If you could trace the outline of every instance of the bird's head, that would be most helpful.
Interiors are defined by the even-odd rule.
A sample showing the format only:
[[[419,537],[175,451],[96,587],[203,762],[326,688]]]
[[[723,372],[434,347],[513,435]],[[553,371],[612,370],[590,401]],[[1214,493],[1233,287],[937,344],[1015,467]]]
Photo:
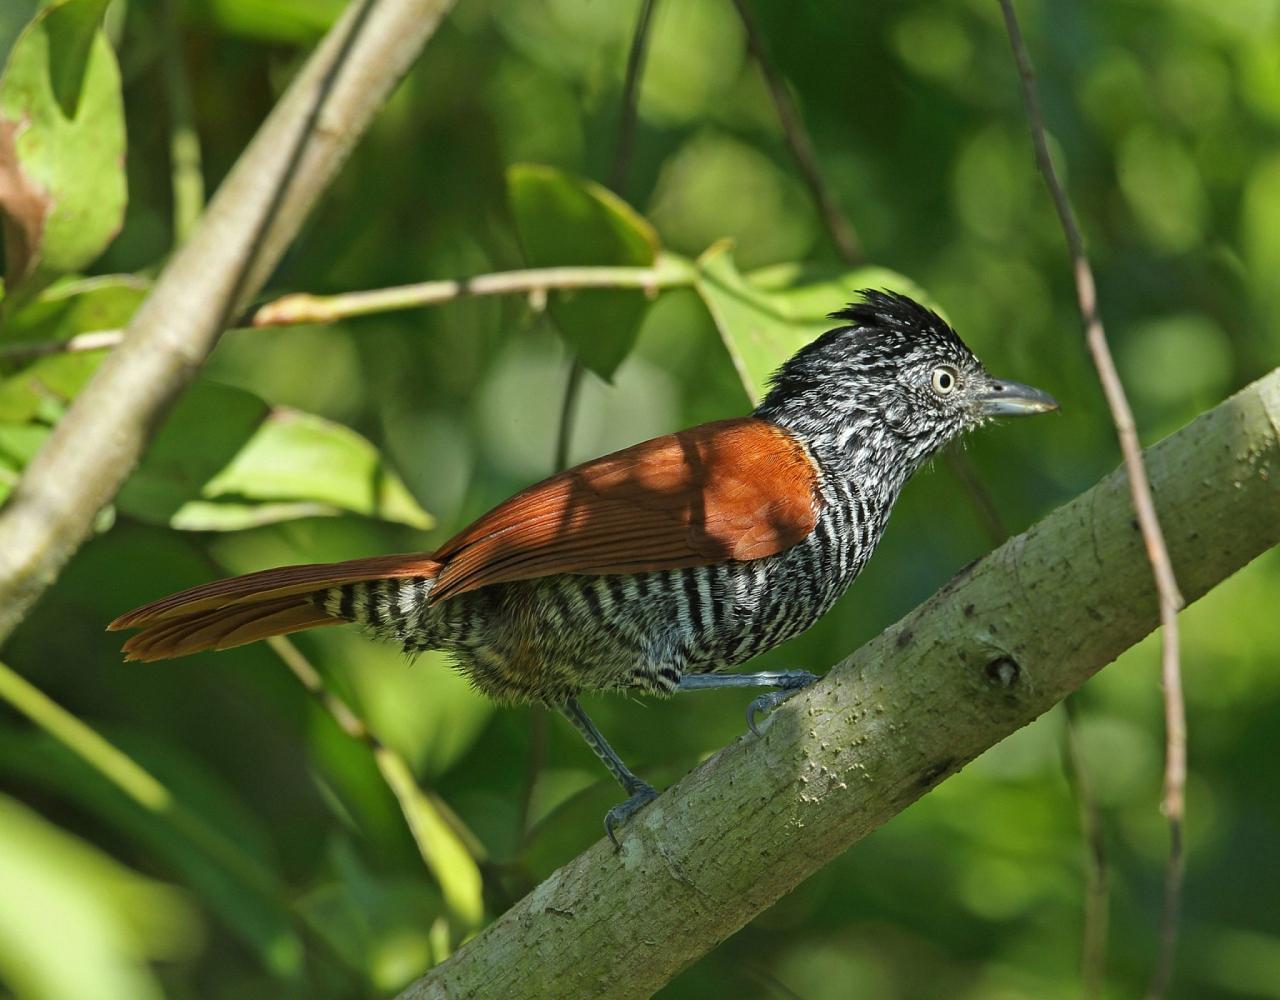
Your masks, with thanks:
[[[996,417],[1028,415],[1057,409],[1058,403],[1042,390],[991,375],[941,316],[904,295],[864,289],[860,300],[831,316],[848,322],[806,345],[774,374],[768,395],[756,414],[791,428],[812,444],[845,452],[852,450],[872,451],[870,458],[882,458],[888,449],[904,455],[912,469],[952,439]]]

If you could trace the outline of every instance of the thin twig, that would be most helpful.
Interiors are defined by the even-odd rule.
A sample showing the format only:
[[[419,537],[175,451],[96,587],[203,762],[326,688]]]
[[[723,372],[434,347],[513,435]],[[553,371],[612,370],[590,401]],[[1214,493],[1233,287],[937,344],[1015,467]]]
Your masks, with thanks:
[[[1065,715],[1063,746],[1065,771],[1077,801],[1082,834],[1086,845],[1086,887],[1081,958],[1082,995],[1087,1000],[1101,998],[1105,978],[1109,915],[1109,867],[1101,815],[1091,784],[1079,740],[1075,695],[1068,695],[1062,703]]]
[[[553,461],[554,471],[559,471],[568,467],[572,435],[585,369],[578,359],[574,358],[570,363],[563,396]]]
[[[638,100],[652,19],[658,0],[643,0],[633,33],[624,78],[617,136],[608,185],[618,196],[624,196],[638,118]],[[525,779],[520,798],[519,829],[522,843],[527,843],[531,830],[529,823],[536,786],[548,756],[549,728],[546,709],[532,705],[529,717],[529,753]],[[558,471],[568,466],[576,414],[586,368],[575,355],[570,363],[559,421],[553,467]]]
[[[746,34],[748,50],[758,65],[770,94],[789,146],[820,213],[831,239],[842,259],[849,264],[862,263],[864,255],[859,239],[852,225],[842,212],[834,195],[824,181],[818,166],[812,143],[785,83],[770,59],[761,34],[747,0],[733,0]]]
[[[300,293],[284,295],[253,310],[235,329],[329,323],[360,316],[438,305],[470,297],[521,294],[532,296],[550,291],[595,288],[636,288],[651,294],[665,288],[692,285],[696,276],[693,267],[673,258],[664,258],[652,267],[573,266],[525,269],[480,275],[469,278],[430,281],[401,286],[323,296]],[[0,361],[24,361],[52,354],[73,353],[113,348],[122,342],[124,330],[89,331],[61,341],[16,342],[0,345]]]
[[[658,0],[644,0],[633,33],[628,59],[621,98],[621,109],[614,155],[608,183],[610,188],[621,197],[625,197],[624,189],[628,178],[638,116],[638,104],[639,88],[643,73],[652,18]]]
[[[989,491],[982,482],[968,456],[955,448],[948,448],[944,455],[947,466],[966,492],[991,544],[998,546],[1008,539],[1009,533],[1001,515]]]
[[[239,886],[264,900],[295,924],[304,937],[350,968],[333,947],[330,937],[313,924],[305,909],[291,903],[292,891],[237,842],[185,804],[147,770],[94,729],[4,663],[0,661],[0,698],[55,740],[136,805],[172,831],[177,838],[235,879]]]
[[[346,735],[366,746],[374,756],[380,771],[387,780],[390,775],[412,774],[402,755],[382,742],[346,702],[325,684],[319,672],[296,644],[284,636],[273,636],[266,640],[273,651],[312,697],[330,716]],[[489,854],[479,839],[451,809],[441,809],[441,816],[478,865],[484,865]],[[415,790],[438,807],[442,803],[429,791],[412,779]],[[388,780],[394,792],[400,800],[400,787]],[[429,865],[424,844],[418,843]],[[401,800],[402,809],[408,812],[406,802]]]
[[[749,49],[758,64],[771,94],[775,110],[794,160],[804,177],[813,200],[831,241],[845,264],[852,266],[863,263],[865,256],[853,226],[821,174],[808,130],[786,87],[769,58],[748,0],[734,0],[747,37]],[[1007,536],[990,492],[977,475],[967,455],[960,451],[949,450],[944,460],[968,495],[989,535],[1000,540]]]
[[[172,187],[174,244],[181,245],[194,228],[204,208],[205,190],[202,169],[202,156],[199,136],[194,124],[191,93],[183,60],[182,38],[174,0],[162,0],[161,23],[164,34],[162,60],[170,119],[170,151]]]
[[[1170,984],[1175,959],[1184,861],[1182,838],[1185,810],[1187,735],[1181,683],[1177,615],[1184,603],[1175,577],[1157,515],[1131,408],[1115,367],[1097,305],[1096,285],[1076,217],[1051,159],[1032,66],[1011,0],[999,0],[1018,70],[1037,163],[1049,189],[1072,259],[1079,308],[1084,326],[1086,341],[1112,414],[1127,471],[1132,501],[1158,591],[1162,638],[1162,669],[1166,730],[1166,757],[1162,808],[1170,827],[1170,849],[1166,870],[1160,933],[1160,951],[1148,995],[1163,998]]]

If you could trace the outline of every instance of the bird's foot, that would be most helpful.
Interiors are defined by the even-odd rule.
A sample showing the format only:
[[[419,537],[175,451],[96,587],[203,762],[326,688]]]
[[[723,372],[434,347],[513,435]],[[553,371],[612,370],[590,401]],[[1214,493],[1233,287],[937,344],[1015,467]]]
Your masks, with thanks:
[[[654,788],[646,783],[641,782],[633,791],[632,795],[628,799],[609,810],[605,817],[604,822],[606,833],[616,849],[621,849],[615,833],[616,830],[656,797],[658,793]]]
[[[761,735],[757,725],[757,715],[766,715],[791,697],[798,691],[818,680],[817,675],[803,670],[779,672],[775,682],[777,689],[754,699],[747,708],[748,729],[757,737]]]

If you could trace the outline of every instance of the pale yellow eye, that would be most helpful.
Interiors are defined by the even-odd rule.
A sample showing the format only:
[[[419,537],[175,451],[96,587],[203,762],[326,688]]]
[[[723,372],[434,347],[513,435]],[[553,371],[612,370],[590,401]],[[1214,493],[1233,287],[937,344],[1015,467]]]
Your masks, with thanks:
[[[955,369],[949,366],[940,366],[933,371],[931,378],[931,388],[938,396],[948,396],[954,392],[958,383],[957,373]]]

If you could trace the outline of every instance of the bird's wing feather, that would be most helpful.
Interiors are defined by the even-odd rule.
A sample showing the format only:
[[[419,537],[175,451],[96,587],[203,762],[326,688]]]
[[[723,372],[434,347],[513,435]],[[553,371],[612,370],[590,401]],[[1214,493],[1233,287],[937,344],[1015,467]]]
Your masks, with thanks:
[[[491,584],[565,573],[590,574],[629,573],[704,565],[727,560],[753,560],[776,554],[804,539],[815,527],[821,503],[816,465],[807,450],[785,430],[759,419],[742,418],[711,423],[649,441],[576,467],[533,486],[495,508],[442,546],[433,556],[443,566],[429,599],[434,602]]]
[[[140,628],[124,647],[129,659],[151,660],[235,644],[341,621],[310,598],[319,591],[367,581],[419,577],[435,581],[428,599],[433,602],[492,584],[565,573],[588,574],[626,573],[697,566],[728,560],[753,560],[778,553],[804,539],[815,526],[820,506],[816,467],[806,449],[780,427],[756,419],[746,418],[709,424],[649,441],[576,467],[523,491],[479,519],[435,552],[379,556],[337,563],[289,566],[207,583],[150,603],[117,618],[109,629]]]

